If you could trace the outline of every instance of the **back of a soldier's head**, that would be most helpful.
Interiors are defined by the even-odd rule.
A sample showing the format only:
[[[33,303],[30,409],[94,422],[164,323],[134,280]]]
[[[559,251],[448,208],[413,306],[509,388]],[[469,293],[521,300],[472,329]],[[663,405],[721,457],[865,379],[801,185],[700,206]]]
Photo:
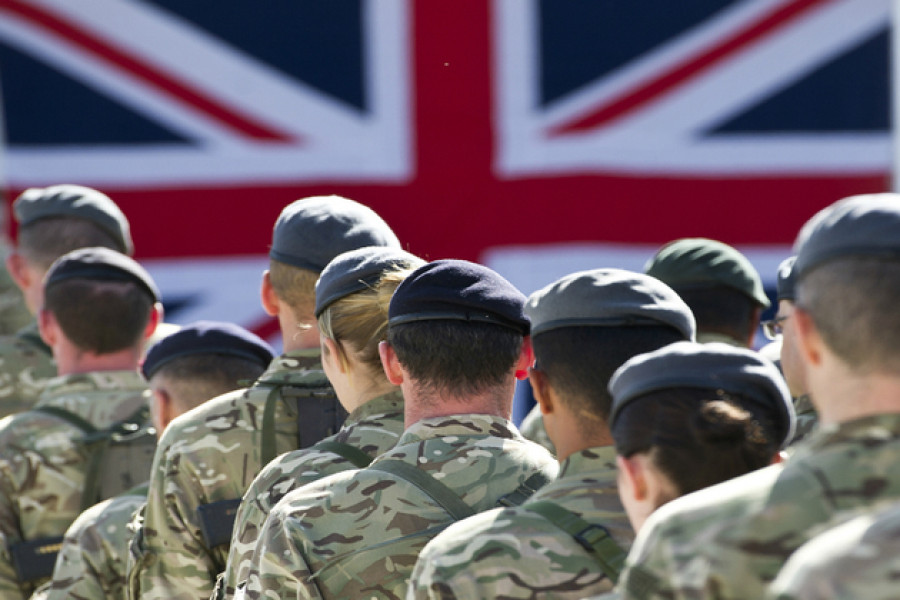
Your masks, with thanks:
[[[522,352],[524,339],[528,335],[529,322],[524,312],[525,296],[502,276],[484,266],[460,260],[439,260],[418,268],[399,285],[392,298],[389,309],[388,342],[402,365],[415,381],[415,385],[426,395],[439,394],[462,398],[512,383],[511,375]]]
[[[44,281],[44,310],[51,314],[68,340],[81,351],[101,355],[135,347],[141,348],[146,331],[160,298],[158,289],[149,274],[137,262],[121,253],[105,248],[84,248],[68,253],[53,263]]]
[[[749,343],[757,326],[759,310],[769,307],[770,302],[765,293],[760,276],[749,260],[734,248],[721,242],[703,238],[684,238],[665,244],[645,265],[645,273],[661,280],[677,292],[691,309],[696,319],[698,336],[701,340],[710,335],[724,336],[744,345]]]
[[[580,423],[585,428],[596,429],[598,418],[605,425],[612,404],[606,387],[614,371],[631,357],[682,340],[694,340],[695,322],[690,310],[674,291],[658,280],[650,276],[617,269],[598,269],[570,274],[531,295],[525,309],[532,322],[532,340],[536,361],[534,369],[543,373],[562,401],[583,418]]]
[[[283,209],[274,227],[270,256],[269,278],[277,296],[294,309],[300,319],[310,319],[315,305],[315,284],[321,272],[332,259],[347,251],[369,246],[400,247],[399,240],[382,218],[369,208],[352,200],[338,196],[305,197],[292,203]]]
[[[817,331],[831,351],[851,369],[859,373],[876,372],[900,374],[900,312],[897,308],[897,300],[900,296],[900,194],[877,194],[848,197],[822,210],[806,223],[798,237],[794,248],[797,258],[793,268],[796,274],[796,307],[811,316]]]

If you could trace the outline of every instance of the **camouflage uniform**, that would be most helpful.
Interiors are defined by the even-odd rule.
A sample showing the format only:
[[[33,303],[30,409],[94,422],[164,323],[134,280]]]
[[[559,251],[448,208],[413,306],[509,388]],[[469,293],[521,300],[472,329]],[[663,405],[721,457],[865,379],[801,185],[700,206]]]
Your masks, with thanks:
[[[790,555],[811,536],[817,526],[827,523],[839,513],[900,497],[900,414],[889,414],[862,418],[820,429],[800,444],[784,466],[774,465],[678,499],[658,509],[645,524],[637,538],[619,585],[625,598],[760,598]]]
[[[125,593],[125,573],[129,542],[132,534],[128,527],[133,515],[146,501],[146,485],[144,487],[97,504],[82,513],[68,529],[57,559],[52,580],[32,596],[32,600],[62,600],[74,598],[121,600]]]
[[[794,405],[796,416],[796,425],[795,434],[792,443],[793,445],[807,437],[814,431],[818,423],[818,414],[810,399],[809,395],[805,394],[794,399]]]
[[[423,546],[453,520],[448,511],[408,480],[376,469],[376,465],[392,458],[418,468],[448,487],[466,504],[477,512],[493,508],[501,497],[516,490],[528,477],[540,472],[552,479],[559,466],[545,450],[523,438],[510,421],[490,415],[465,414],[424,419],[408,427],[395,448],[382,455],[368,468],[333,475],[293,491],[276,506],[262,530],[246,587],[246,597],[335,598],[397,598],[404,594],[416,557]]]
[[[127,593],[131,599],[162,600],[209,598],[213,591],[216,577],[225,567],[229,544],[207,549],[197,512],[199,506],[215,502],[240,498],[263,467],[261,448],[265,405],[271,393],[293,389],[332,393],[322,368],[319,349],[290,352],[275,359],[267,370],[250,388],[229,393],[213,399],[173,420],[163,434],[154,462],[143,525],[135,535],[129,557]],[[298,448],[297,405],[304,399],[279,395],[274,405],[275,453],[281,454]]]
[[[16,285],[6,268],[0,264],[0,335],[11,335],[27,325],[33,321],[33,317],[25,304],[22,292]],[[0,259],[5,260],[7,252],[0,251]]]
[[[37,401],[42,389],[49,379],[56,376],[57,370],[51,351],[40,338],[36,321],[13,335],[0,337],[0,417],[30,409]]]
[[[856,516],[814,537],[794,553],[771,586],[767,598],[775,600],[809,600],[856,599],[887,600],[898,598],[897,574],[900,569],[900,505],[892,502],[888,507],[873,513]]]
[[[539,406],[535,404],[523,420],[521,426],[521,433],[525,438],[542,446],[555,456],[556,452],[555,446],[547,433],[543,420],[543,416]]]
[[[61,536],[80,513],[87,465],[83,450],[76,442],[83,434],[81,430],[59,417],[35,411],[28,411],[6,418],[0,426],[0,530],[6,542],[0,550],[0,597],[7,599],[26,597],[32,591],[30,585],[20,585],[13,568],[9,547],[18,542]],[[149,394],[144,381],[135,371],[115,371],[67,375],[50,380],[36,407],[55,407],[67,410],[83,418],[97,428],[105,428],[130,416],[148,402]]]
[[[526,509],[530,503],[547,500],[574,512],[590,523],[601,525],[607,529],[622,549],[627,551],[634,538],[634,533],[619,499],[614,446],[584,449],[568,457],[562,464],[559,478],[541,489],[523,506],[482,513],[453,525],[435,538],[422,551],[411,578],[408,598],[461,599],[499,597],[511,599],[522,598],[582,598],[586,595],[611,590],[612,583],[582,546],[543,517]]]
[[[233,595],[237,584],[246,579],[259,532],[272,508],[289,492],[311,482],[332,474],[357,468],[348,460],[323,447],[322,442],[312,447],[287,453],[268,464],[251,484],[237,513],[228,562],[223,578],[217,586],[217,596],[228,597]],[[371,459],[395,446],[404,428],[403,397],[398,391],[368,401],[350,414],[340,432],[324,442],[336,441],[362,449]]]

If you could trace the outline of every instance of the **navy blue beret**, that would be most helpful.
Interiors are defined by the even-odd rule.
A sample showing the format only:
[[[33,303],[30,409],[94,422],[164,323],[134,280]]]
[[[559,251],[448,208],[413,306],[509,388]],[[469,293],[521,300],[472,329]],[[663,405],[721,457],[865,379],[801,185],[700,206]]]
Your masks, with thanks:
[[[139,264],[128,256],[107,248],[95,247],[74,250],[57,259],[51,266],[44,279],[45,290],[58,282],[73,279],[104,281],[121,281],[135,283],[142,289],[156,302],[160,301],[160,293],[155,283],[147,271]]]
[[[375,285],[387,271],[397,268],[413,269],[425,264],[423,260],[398,248],[372,246],[349,251],[339,255],[326,266],[316,283],[316,299],[315,316],[317,317],[330,305],[340,299]]]
[[[389,325],[395,325],[418,321],[441,320],[457,320],[492,323],[512,329],[524,335],[529,334],[530,322],[524,311],[526,297],[508,281],[494,271],[482,265],[462,260],[438,260],[418,268],[394,292],[389,309]]]
[[[344,252],[361,247],[372,246],[400,247],[399,240],[382,218],[369,208],[352,200],[337,196],[303,198],[292,203],[283,209],[275,224],[270,257],[286,264],[320,273],[333,258]]]
[[[212,321],[198,321],[183,327],[178,331],[163,338],[149,348],[141,367],[142,375],[148,380],[164,365],[176,359],[192,355],[207,354],[221,355],[241,358],[255,362],[265,369],[274,357],[273,349],[263,340],[254,334],[239,326],[231,323]]]

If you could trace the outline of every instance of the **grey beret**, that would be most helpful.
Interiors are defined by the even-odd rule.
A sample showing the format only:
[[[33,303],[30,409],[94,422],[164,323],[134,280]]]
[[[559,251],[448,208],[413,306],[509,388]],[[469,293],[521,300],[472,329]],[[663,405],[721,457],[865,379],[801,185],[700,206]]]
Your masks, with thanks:
[[[613,398],[610,423],[614,423],[624,406],[639,397],[651,392],[676,388],[697,388],[722,391],[739,395],[780,415],[779,428],[783,447],[793,438],[796,418],[790,394],[782,376],[774,364],[751,350],[720,343],[699,344],[690,342],[677,342],[655,351],[634,357],[622,365],[614,374],[609,383],[609,390]]]
[[[578,326],[622,326],[667,325],[677,330],[687,339],[693,340],[696,332],[695,319],[690,309],[678,295],[668,286],[654,277],[618,269],[598,269],[570,274],[531,295],[524,309],[532,322],[532,335],[559,328]]]
[[[77,217],[91,221],[114,238],[118,243],[120,251],[131,256],[134,250],[128,221],[117,205],[106,195],[96,190],[82,186],[65,184],[42,188],[31,188],[24,191],[13,203],[13,213],[20,226],[26,226],[42,218],[57,217]]]
[[[329,305],[342,298],[375,285],[386,272],[395,268],[405,268],[414,269],[425,264],[425,261],[409,253],[397,248],[372,246],[353,250],[340,254],[325,267],[316,283],[316,299],[315,316],[318,317]]]
[[[721,242],[704,238],[685,238],[666,243],[645,266],[645,273],[655,277],[666,283],[676,290],[698,288],[716,285],[729,287],[742,293],[764,308],[768,307],[771,303],[766,294],[759,274],[746,257],[734,248]]]
[[[283,209],[275,224],[270,257],[286,264],[320,273],[335,256],[353,249],[369,246],[400,247],[399,240],[387,224],[371,209],[352,200],[337,196],[303,198],[295,201]]]
[[[793,267],[799,280],[813,268],[831,260],[848,257],[880,257],[900,260],[900,195],[892,193],[851,196],[839,201],[820,211],[803,226],[794,245],[794,251],[798,258]]]
[[[62,281],[74,279],[101,281],[122,281],[135,283],[157,303],[160,299],[160,293],[153,279],[143,267],[128,256],[107,248],[95,247],[74,250],[57,259],[51,266],[44,279],[45,290]]]
[[[796,256],[792,256],[782,262],[778,267],[776,287],[777,293],[777,300],[787,300],[791,301],[795,300],[795,290],[796,280],[794,266],[796,260]]]

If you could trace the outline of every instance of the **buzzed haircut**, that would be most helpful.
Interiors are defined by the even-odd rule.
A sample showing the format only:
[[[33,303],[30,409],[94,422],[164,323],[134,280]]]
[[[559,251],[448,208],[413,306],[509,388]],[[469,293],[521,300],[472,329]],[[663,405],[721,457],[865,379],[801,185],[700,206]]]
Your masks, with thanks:
[[[52,313],[66,337],[79,349],[97,354],[106,354],[133,347],[141,343],[154,301],[137,283],[121,281],[101,281],[81,279],[69,279],[52,284],[46,288],[44,308]]]
[[[608,390],[609,381],[616,370],[629,359],[637,355],[656,350],[674,342],[685,340],[685,336],[675,329],[664,325],[611,327],[583,326],[554,329],[533,336],[532,342],[536,358],[536,368],[544,373],[554,389],[571,409],[585,417],[579,422],[586,428],[593,427],[596,417],[608,422],[612,404],[612,398]]]
[[[481,393],[504,384],[520,355],[524,338],[521,334],[506,327],[489,323],[448,320],[433,320],[391,325],[388,331],[388,341],[395,352],[399,361],[415,380],[420,389],[462,397]]]
[[[737,340],[748,340],[756,327],[754,316],[757,304],[745,294],[735,289],[723,285],[698,288],[675,288],[675,290],[690,308],[696,320],[698,333],[716,333],[729,336]]]
[[[900,261],[865,257],[850,257],[831,261],[813,269],[798,282],[797,304],[811,316],[821,336],[830,349],[849,366],[860,372],[886,371],[900,374],[900,276]]]
[[[161,381],[169,388],[182,411],[186,411],[197,406],[210,399],[230,391],[246,387],[261,376],[266,368],[257,361],[239,357],[212,353],[202,353],[183,356],[168,361],[151,376],[151,382]]]
[[[314,321],[315,297],[315,286],[320,274],[314,271],[290,265],[274,259],[270,259],[269,276],[272,287],[279,298],[289,305],[293,310],[295,317],[299,320],[310,319]]]
[[[20,227],[17,244],[19,252],[30,262],[44,270],[48,270],[55,260],[73,250],[88,247],[104,247],[120,252],[120,245],[114,237],[90,220],[78,217],[64,216],[66,217],[46,217]]]

